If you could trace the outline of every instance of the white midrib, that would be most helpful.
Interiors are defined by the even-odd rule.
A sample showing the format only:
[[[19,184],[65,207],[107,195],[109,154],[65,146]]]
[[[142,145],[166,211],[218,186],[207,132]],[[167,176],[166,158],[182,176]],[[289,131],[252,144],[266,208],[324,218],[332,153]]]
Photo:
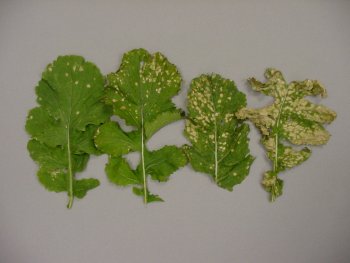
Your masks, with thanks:
[[[74,198],[73,187],[73,170],[72,166],[71,147],[70,133],[72,106],[72,98],[73,92],[72,87],[71,85],[69,100],[69,115],[68,120],[66,125],[67,133],[67,146],[68,166],[68,196],[69,200],[67,206],[69,209],[72,207]]]
[[[211,101],[213,106],[214,112],[214,167],[214,173],[215,183],[218,183],[218,146],[217,129],[216,111],[216,109],[215,104],[213,98],[213,93],[212,91],[211,97]]]
[[[277,133],[276,131],[275,138],[275,152],[274,165],[273,169],[275,173],[276,172],[278,168],[278,146],[279,140],[278,131]],[[280,121],[281,113],[282,113],[285,101],[288,95],[288,86],[287,89],[286,93],[282,99],[281,106],[280,104],[277,120],[275,126],[277,131],[279,130]]]
[[[74,197],[73,192],[73,174],[72,167],[71,152],[70,133],[70,127],[68,123],[67,128],[67,146],[68,164],[68,194],[69,200],[67,206],[67,208],[71,208],[72,206]]]
[[[144,121],[143,110],[143,106],[141,109],[141,161],[143,177],[143,181],[144,197],[144,203],[147,204],[147,188],[146,173],[145,169],[144,154]]]

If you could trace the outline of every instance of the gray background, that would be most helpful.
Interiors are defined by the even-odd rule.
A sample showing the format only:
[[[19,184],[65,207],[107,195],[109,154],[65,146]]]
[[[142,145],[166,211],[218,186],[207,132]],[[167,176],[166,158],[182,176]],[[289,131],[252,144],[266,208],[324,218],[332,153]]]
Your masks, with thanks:
[[[1,121],[0,152],[1,172],[0,195],[0,263],[74,262],[192,262],[312,262],[350,263],[350,145],[349,141],[350,83],[350,1],[172,1],[12,1],[0,0],[0,107]],[[75,201],[72,211],[66,209],[66,195],[47,192],[37,181],[35,175],[37,167],[29,157],[26,148],[28,137],[24,130],[25,118],[28,110],[35,106],[34,88],[44,67],[59,54],[78,54],[96,63],[104,74],[117,70],[123,52],[141,46],[152,52],[161,51],[178,66],[184,79],[182,92],[175,100],[179,106],[184,107],[187,88],[191,79],[201,73],[216,72],[235,80],[240,90],[247,92],[249,106],[263,106],[271,100],[248,90],[245,79],[253,75],[263,80],[264,68],[271,66],[281,69],[289,81],[308,78],[319,79],[328,89],[329,97],[321,102],[339,112],[337,120],[328,127],[333,136],[326,147],[315,148],[312,158],[301,166],[282,175],[285,180],[285,193],[276,203],[270,204],[260,184],[262,174],[270,165],[259,142],[258,132],[253,127],[251,135],[251,151],[256,158],[249,177],[231,193],[216,187],[205,175],[195,172],[188,166],[176,172],[167,184],[150,184],[151,190],[164,198],[166,202],[144,206],[140,198],[134,196],[129,189],[120,189],[108,182],[103,171],[107,156],[93,157],[82,176],[99,178],[102,186],[90,192],[83,200]],[[180,145],[186,142],[182,134],[184,123],[180,121],[161,130],[149,143],[151,150],[169,143]]]

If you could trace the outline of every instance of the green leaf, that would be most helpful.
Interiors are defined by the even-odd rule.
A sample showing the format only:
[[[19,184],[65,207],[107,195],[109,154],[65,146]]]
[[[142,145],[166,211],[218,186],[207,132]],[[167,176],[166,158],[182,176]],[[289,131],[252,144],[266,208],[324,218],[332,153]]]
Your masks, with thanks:
[[[48,169],[44,166],[39,169],[37,175],[40,182],[47,190],[55,192],[61,192],[66,191],[67,185],[67,174],[64,169]]]
[[[174,146],[166,146],[156,151],[148,151],[146,143],[158,130],[167,125],[182,118],[182,112],[174,106],[171,98],[179,93],[181,82],[181,77],[175,65],[171,64],[161,53],[149,54],[145,49],[135,49],[124,54],[121,65],[117,72],[109,74],[106,79],[108,83],[104,100],[106,104],[112,106],[114,114],[125,120],[126,124],[135,128],[130,132],[125,132],[116,122],[110,122],[101,126],[96,134],[95,143],[100,150],[110,155],[106,170],[107,175],[110,181],[121,186],[134,185],[133,192],[137,195],[143,197],[144,203],[163,200],[159,197],[149,192],[147,181],[149,175],[153,180],[167,181],[172,173],[186,164],[186,157],[182,151]],[[140,152],[140,163],[136,170],[132,170],[122,155],[130,152]]]
[[[43,73],[42,78],[36,88],[37,100],[40,106],[33,109],[29,112],[25,128],[32,138],[28,143],[28,149],[31,156],[39,165],[38,177],[40,182],[50,191],[60,192],[67,191],[69,199],[68,208],[72,206],[74,196],[82,198],[88,190],[98,187],[99,182],[95,179],[88,179],[76,180],[75,173],[84,170],[90,154],[95,154],[99,153],[94,145],[93,136],[98,126],[108,120],[110,114],[109,110],[101,101],[104,94],[104,79],[98,68],[94,64],[87,62],[80,56],[60,56],[53,63],[49,64]]]
[[[95,188],[99,186],[100,184],[98,180],[93,178],[90,178],[86,179],[74,180],[73,192],[75,197],[79,198],[83,198],[86,195],[87,191]]]
[[[249,173],[250,167],[254,159],[249,152],[248,138],[249,126],[244,124],[235,117],[235,112],[246,105],[246,99],[244,94],[238,91],[233,81],[221,77],[220,75],[213,74],[211,75],[201,75],[193,80],[188,95],[188,118],[186,122],[185,134],[193,146],[185,146],[184,149],[194,170],[204,173],[209,174],[218,186],[231,191],[235,185],[241,183]]]
[[[101,126],[97,131],[95,137],[95,145],[103,152],[113,156],[118,156],[129,153],[130,151],[134,151],[139,149],[139,143],[135,137],[134,139],[133,133],[127,133],[123,131],[120,127],[118,123],[114,122],[108,122]]]
[[[152,135],[156,133],[158,130],[167,125],[171,123],[182,119],[183,112],[177,109],[172,111],[167,111],[160,114],[153,120],[149,122],[145,123],[145,136],[148,138],[152,137]]]
[[[48,169],[65,169],[69,166],[68,159],[68,155],[67,151],[63,151],[61,147],[51,147],[36,140],[33,139],[28,142],[27,147],[30,154],[31,158],[35,161],[40,165]],[[79,172],[85,169],[86,164],[89,158],[89,154],[71,154],[72,161],[72,165],[74,165],[73,170]]]
[[[254,78],[248,79],[253,90],[261,92],[274,98],[274,102],[267,106],[259,109],[243,108],[235,115],[241,119],[248,119],[254,123],[257,128],[261,131],[262,137],[262,143],[267,151],[267,155],[273,163],[273,170],[265,172],[262,184],[270,195],[272,201],[282,194],[283,186],[283,181],[278,178],[278,174],[283,171],[294,167],[306,161],[311,156],[311,150],[307,147],[300,149],[294,148],[293,145],[325,145],[331,136],[322,125],[330,123],[336,118],[336,113],[332,110],[322,105],[313,103],[304,98],[306,96],[317,96],[326,97],[327,94],[325,89],[318,81],[314,80],[295,81],[288,83],[285,81],[281,72],[275,69],[270,68],[264,73],[267,80],[264,84]]]
[[[146,172],[151,176],[153,180],[158,180],[156,181],[163,182],[168,181],[170,175],[175,172],[178,168],[186,165],[187,161],[186,157],[182,151],[182,150],[174,146],[167,146],[155,151],[145,152],[145,168]]]
[[[158,196],[159,195],[150,194],[150,193],[147,189],[145,193],[145,188],[141,188],[133,187],[133,193],[138,196],[145,197],[143,196],[147,196],[147,203],[156,202],[162,202],[165,201]]]
[[[120,156],[116,157],[110,156],[107,164],[105,170],[108,177],[110,181],[116,184],[121,186],[134,185],[138,185],[142,183],[142,180],[134,173],[125,159]]]

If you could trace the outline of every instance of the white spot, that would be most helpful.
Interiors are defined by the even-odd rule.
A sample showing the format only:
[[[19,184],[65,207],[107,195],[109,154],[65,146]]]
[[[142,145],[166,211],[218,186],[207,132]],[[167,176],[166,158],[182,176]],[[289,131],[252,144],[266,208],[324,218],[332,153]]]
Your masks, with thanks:
[[[67,73],[65,73],[65,76],[68,77],[70,75]]]
[[[78,111],[77,110],[76,115],[79,115],[80,113],[80,111]]]
[[[48,69],[51,73],[52,69],[50,66]]]
[[[89,88],[92,86],[89,84],[87,84],[86,87]]]
[[[68,66],[71,64],[68,62],[65,64]]]
[[[79,81],[75,81],[75,85],[78,85]]]
[[[33,116],[31,115],[30,114],[29,119],[33,119]]]
[[[84,71],[83,67],[81,65],[79,69],[80,72]]]
[[[113,100],[111,101],[115,103],[117,100],[115,99],[111,99]]]

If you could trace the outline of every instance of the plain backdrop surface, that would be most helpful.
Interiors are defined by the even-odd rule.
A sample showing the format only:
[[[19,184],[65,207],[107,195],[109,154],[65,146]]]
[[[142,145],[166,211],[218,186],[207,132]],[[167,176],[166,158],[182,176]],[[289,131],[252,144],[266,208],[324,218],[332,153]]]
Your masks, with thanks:
[[[1,180],[0,185],[0,263],[39,263],[113,262],[196,263],[226,262],[343,263],[350,262],[350,142],[349,138],[350,90],[350,1],[99,1],[24,1],[0,0],[0,114],[1,118],[0,145]],[[316,99],[338,112],[338,119],[327,128],[333,136],[326,146],[313,148],[313,155],[306,163],[281,175],[285,182],[284,195],[272,204],[268,202],[267,195],[260,185],[262,173],[271,167],[259,142],[259,133],[252,125],[251,150],[256,159],[247,179],[230,193],[215,186],[206,175],[195,172],[188,166],[177,171],[166,184],[149,183],[151,190],[164,198],[166,202],[144,206],[141,199],[133,195],[130,188],[121,189],[108,182],[103,172],[107,156],[93,157],[82,176],[100,178],[101,186],[87,194],[85,198],[75,202],[72,210],[66,210],[67,195],[48,192],[38,182],[35,176],[38,167],[30,158],[26,149],[28,137],[24,130],[27,111],[36,105],[34,89],[45,66],[59,55],[72,54],[81,55],[93,62],[106,74],[117,69],[123,52],[142,46],[152,52],[161,51],[179,68],[183,77],[182,91],[175,101],[179,107],[185,108],[186,93],[191,79],[202,73],[216,72],[235,81],[239,89],[248,95],[248,106],[263,106],[272,100],[249,90],[245,82],[248,77],[255,76],[263,81],[264,68],[272,66],[282,70],[287,80],[319,79],[328,89],[329,97],[324,100]],[[184,123],[180,121],[160,130],[148,144],[152,150],[168,143],[179,145],[187,143],[182,134]]]

